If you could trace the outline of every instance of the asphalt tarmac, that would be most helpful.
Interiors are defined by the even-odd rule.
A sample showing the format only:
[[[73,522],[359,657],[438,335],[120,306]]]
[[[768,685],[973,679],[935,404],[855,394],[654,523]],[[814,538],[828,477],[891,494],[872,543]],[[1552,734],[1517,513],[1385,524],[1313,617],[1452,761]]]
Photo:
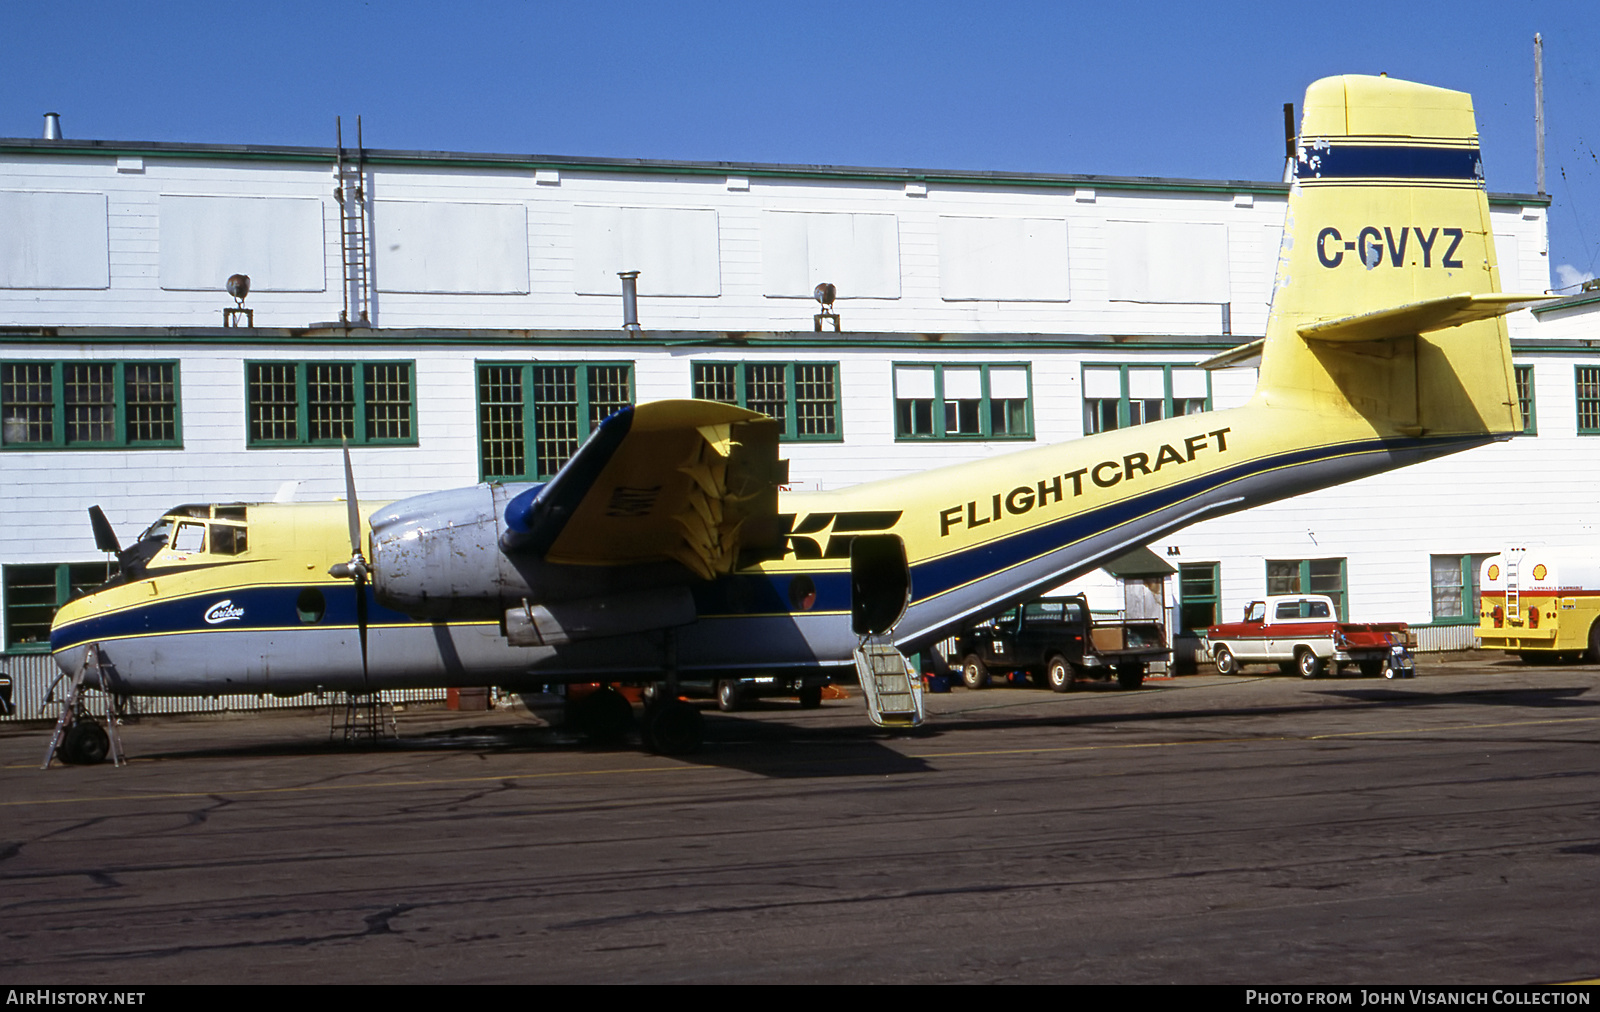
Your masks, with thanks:
[[[0,728],[0,984],[548,982],[1093,982],[1277,984],[1516,984],[1594,980],[1600,962],[1600,667],[1525,667],[1510,661],[1424,658],[1413,681],[1197,676],[1150,682],[1134,693],[1094,684],[1065,695],[1014,687],[928,696],[930,727],[897,736],[870,727],[859,699],[829,701],[816,711],[773,700],[731,715],[707,706],[707,747],[689,760],[591,746],[522,712],[401,712],[398,740],[359,748],[329,742],[328,714],[147,719],[122,729],[130,765],[38,769],[48,734],[40,728]]]

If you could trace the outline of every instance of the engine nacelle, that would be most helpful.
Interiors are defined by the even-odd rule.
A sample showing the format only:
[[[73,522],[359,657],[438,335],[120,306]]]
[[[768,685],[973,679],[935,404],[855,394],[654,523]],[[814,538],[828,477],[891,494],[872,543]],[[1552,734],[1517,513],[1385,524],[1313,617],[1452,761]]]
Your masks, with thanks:
[[[434,620],[502,620],[510,609],[522,612],[532,627],[544,627],[555,640],[590,638],[683,624],[694,619],[692,597],[682,588],[694,578],[680,563],[670,561],[624,566],[586,566],[550,564],[535,555],[502,548],[507,504],[521,493],[539,487],[531,484],[486,484],[416,496],[392,504],[371,517],[372,586],[379,603],[415,618]],[[543,632],[526,634],[542,641]]]
[[[381,604],[414,617],[434,619],[499,618],[509,604],[534,595],[526,578],[498,547],[506,501],[532,486],[485,484],[421,495],[396,502],[373,515],[371,540],[374,593]]]

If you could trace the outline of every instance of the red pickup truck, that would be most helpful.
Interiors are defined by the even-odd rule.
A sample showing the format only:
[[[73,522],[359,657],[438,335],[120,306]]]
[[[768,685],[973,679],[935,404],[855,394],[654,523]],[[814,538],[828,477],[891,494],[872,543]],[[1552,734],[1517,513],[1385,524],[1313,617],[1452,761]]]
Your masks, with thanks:
[[[1364,676],[1409,677],[1415,666],[1409,651],[1410,637],[1405,623],[1341,623],[1330,598],[1318,595],[1286,595],[1250,603],[1242,622],[1218,624],[1207,629],[1204,645],[1220,674],[1235,674],[1244,663],[1275,663],[1286,672],[1297,672],[1305,678],[1318,678],[1332,665],[1335,671],[1350,663],[1358,667]]]

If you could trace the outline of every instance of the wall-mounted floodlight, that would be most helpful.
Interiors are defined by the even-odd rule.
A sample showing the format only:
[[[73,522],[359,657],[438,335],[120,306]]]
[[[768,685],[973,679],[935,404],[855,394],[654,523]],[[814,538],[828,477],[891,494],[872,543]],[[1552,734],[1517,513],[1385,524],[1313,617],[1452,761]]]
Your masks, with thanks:
[[[236,300],[236,306],[223,309],[224,328],[244,326],[253,328],[253,310],[244,307],[244,301],[250,290],[250,279],[248,275],[234,274],[228,278],[225,287],[228,294]]]
[[[841,318],[832,308],[837,295],[837,290],[835,284],[824,282],[815,287],[813,296],[819,303],[821,311],[814,315],[814,330],[818,332],[822,331],[824,321],[830,321],[834,331],[839,333],[841,326]]]

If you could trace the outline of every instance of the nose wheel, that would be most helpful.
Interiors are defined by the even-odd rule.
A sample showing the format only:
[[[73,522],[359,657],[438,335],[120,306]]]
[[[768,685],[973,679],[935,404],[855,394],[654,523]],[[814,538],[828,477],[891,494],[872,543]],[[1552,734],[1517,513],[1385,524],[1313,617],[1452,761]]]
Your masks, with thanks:
[[[56,757],[68,765],[92,765],[103,762],[109,755],[119,767],[125,762],[116,726],[116,702],[108,686],[109,674],[97,644],[85,646],[83,660],[61,699],[61,711],[40,769],[46,769]],[[105,727],[89,714],[85,696],[85,677],[92,670],[95,674],[95,684],[99,687],[105,701]]]

